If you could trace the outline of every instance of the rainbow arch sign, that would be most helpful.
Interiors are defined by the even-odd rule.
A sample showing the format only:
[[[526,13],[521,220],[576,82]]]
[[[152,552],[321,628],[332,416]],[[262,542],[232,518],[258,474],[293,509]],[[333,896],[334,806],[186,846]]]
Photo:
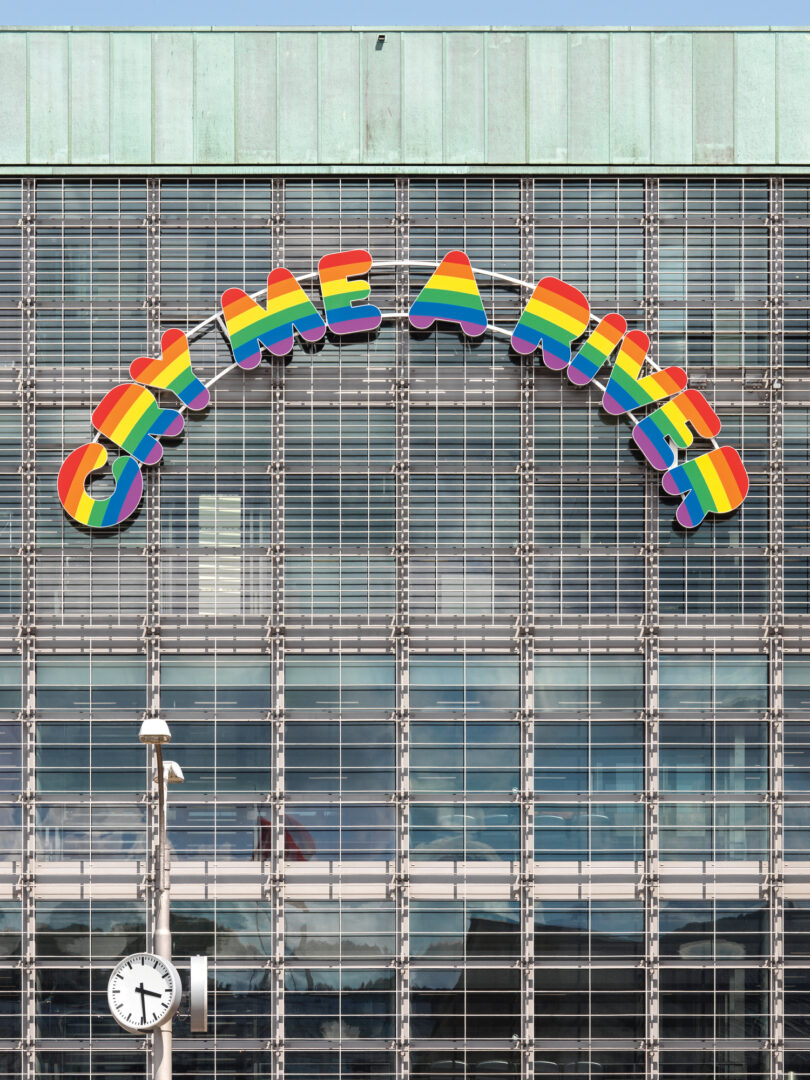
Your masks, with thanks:
[[[57,486],[63,510],[79,524],[95,529],[117,527],[134,513],[143,497],[143,467],[160,462],[164,449],[160,438],[180,435],[184,427],[184,410],[199,411],[210,406],[209,386],[235,367],[251,370],[260,364],[263,348],[276,357],[290,354],[297,336],[310,343],[322,339],[328,330],[337,336],[371,333],[386,319],[406,318],[416,330],[426,331],[435,325],[452,326],[471,339],[489,332],[509,339],[511,349],[520,356],[536,356],[548,369],[565,374],[578,388],[592,384],[602,392],[602,407],[611,415],[625,415],[632,424],[632,438],[653,469],[663,473],[662,486],[667,495],[684,495],[675,517],[685,529],[696,528],[708,514],[727,514],[741,505],[749,489],[748,476],[737,449],[715,442],[722,423],[701,392],[687,386],[687,373],[680,367],[659,368],[648,359],[650,340],[643,331],[627,330],[627,322],[618,312],[595,317],[583,292],[555,277],[545,277],[535,284],[472,267],[464,251],[451,251],[437,264],[406,315],[383,312],[368,300],[371,289],[366,277],[373,267],[372,254],[362,249],[327,254],[320,260],[317,272],[296,277],[283,266],[270,271],[266,289],[251,296],[239,288],[228,288],[221,297],[222,310],[191,331],[192,335],[218,320],[229,340],[234,362],[205,384],[194,374],[187,334],[172,327],[162,335],[160,357],[137,357],[130,366],[131,381],[110,389],[91,415],[96,439],[71,452],[60,467]],[[477,282],[477,274],[531,292],[513,329],[489,324]],[[89,476],[109,462],[102,436],[121,451],[112,463],[113,493],[105,499],[94,499],[85,488]],[[678,452],[690,448],[696,435],[711,441],[712,450],[679,463]],[[324,314],[320,313],[300,282],[318,277]],[[178,398],[178,408],[162,408],[150,388],[172,392]],[[408,266],[435,267],[420,260],[378,262],[377,267]],[[612,358],[604,383],[596,378]],[[640,418],[636,411],[658,404]],[[575,352],[572,344],[584,338]]]

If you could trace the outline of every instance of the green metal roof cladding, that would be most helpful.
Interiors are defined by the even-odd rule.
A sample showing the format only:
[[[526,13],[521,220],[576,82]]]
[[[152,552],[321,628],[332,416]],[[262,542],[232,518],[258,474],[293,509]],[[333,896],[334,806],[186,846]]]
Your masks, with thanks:
[[[0,173],[207,172],[526,172],[631,171],[797,172],[810,170],[810,29],[578,29],[434,28],[377,28],[8,29],[0,32]]]

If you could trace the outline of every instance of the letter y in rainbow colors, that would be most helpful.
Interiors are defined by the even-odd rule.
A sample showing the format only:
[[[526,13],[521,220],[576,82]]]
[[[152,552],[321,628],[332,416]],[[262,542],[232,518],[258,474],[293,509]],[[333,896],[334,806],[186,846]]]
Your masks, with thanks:
[[[184,425],[183,415],[178,410],[161,408],[150,391],[136,384],[129,383],[119,385],[108,392],[92,414],[92,423],[97,430],[137,460],[147,465],[157,464],[163,454],[163,448],[157,440],[158,436],[176,436],[182,432]]]

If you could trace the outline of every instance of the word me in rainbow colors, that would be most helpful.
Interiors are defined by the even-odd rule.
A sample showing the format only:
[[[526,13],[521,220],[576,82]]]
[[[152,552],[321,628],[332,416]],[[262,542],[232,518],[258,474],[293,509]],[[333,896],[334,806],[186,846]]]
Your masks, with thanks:
[[[651,344],[645,332],[627,329],[627,322],[618,312],[602,316],[575,354],[571,344],[587,332],[591,323],[590,305],[581,291],[557,278],[545,277],[536,285],[511,334],[511,349],[523,356],[539,352],[547,369],[566,373],[570,382],[581,387],[591,383],[615,353],[601,405],[610,415],[629,415],[634,424],[632,437],[651,466],[663,474],[662,485],[667,494],[684,496],[675,516],[683,528],[696,528],[708,513],[727,513],[740,506],[749,490],[748,476],[738,453],[732,446],[720,446],[678,465],[678,452],[691,446],[695,434],[714,441],[722,423],[701,392],[687,388],[687,374],[681,367],[669,367],[640,376]],[[100,441],[89,442],[68,454],[57,477],[59,498],[68,515],[90,529],[116,526],[134,514],[143,494],[143,466],[157,463],[164,454],[160,436],[176,436],[184,429],[183,407],[197,412],[209,406],[210,392],[193,372],[187,336],[179,329],[168,329],[162,336],[160,358],[139,357],[130,365],[131,382],[111,388],[91,416],[94,428],[123,452],[111,463],[115,488],[109,497],[95,500],[84,487],[89,476],[107,463],[108,451]],[[237,287],[222,294],[222,313],[236,366],[250,370],[260,364],[262,347],[278,358],[292,352],[295,333],[309,343],[322,339],[328,329],[337,336],[373,332],[384,318],[379,308],[367,302],[372,256],[364,249],[327,254],[319,261],[318,274],[325,315],[321,315],[291,272],[280,266],[268,275],[265,307]],[[409,309],[408,320],[415,329],[426,330],[437,322],[456,325],[466,337],[480,337],[489,326],[474,272],[466,253],[454,250],[445,256]],[[172,391],[181,402],[181,409],[162,408],[149,388]],[[665,403],[639,420],[633,412],[658,402]]]

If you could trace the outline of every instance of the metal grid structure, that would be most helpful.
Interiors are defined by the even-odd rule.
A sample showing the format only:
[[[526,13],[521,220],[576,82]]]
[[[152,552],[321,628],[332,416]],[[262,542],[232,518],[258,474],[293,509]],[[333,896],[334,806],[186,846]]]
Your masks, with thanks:
[[[3,181],[0,394],[12,434],[3,461],[8,529],[0,684],[10,747],[0,882],[3,924],[1,1058],[10,1077],[144,1074],[148,1043],[119,1033],[104,1014],[103,982],[117,952],[148,942],[156,822],[135,732],[143,712],[167,714],[189,783],[171,799],[175,954],[209,951],[214,959],[216,1013],[210,1036],[194,1037],[178,1022],[174,1071],[202,1077],[546,1077],[810,1076],[806,970],[808,774],[801,771],[802,723],[810,704],[804,655],[807,592],[794,568],[807,564],[801,497],[808,457],[806,241],[810,207],[807,184],[783,179],[418,179]],[[474,347],[447,330],[414,335],[398,319],[365,343],[333,342],[219,381],[212,410],[147,474],[145,503],[135,520],[111,536],[92,536],[63,517],[53,486],[59,463],[88,433],[91,407],[172,324],[187,328],[216,311],[218,293],[230,284],[256,290],[275,264],[307,274],[325,252],[360,244],[382,259],[433,259],[462,246],[477,266],[527,279],[557,272],[586,291],[596,312],[618,310],[650,333],[655,359],[680,355],[733,434],[753,480],[743,511],[685,537],[672,528],[673,503],[628,448],[627,428],[600,419],[597,400],[486,338]],[[373,276],[373,300],[403,314],[427,271],[402,267]],[[221,325],[192,344],[195,368],[208,378],[230,361]],[[521,308],[519,292],[480,280],[490,319],[508,328]],[[549,723],[584,740],[556,760],[546,732]],[[113,329],[88,351],[84,343],[94,320]],[[747,758],[739,739],[765,748]],[[48,254],[58,233],[57,274]]]

